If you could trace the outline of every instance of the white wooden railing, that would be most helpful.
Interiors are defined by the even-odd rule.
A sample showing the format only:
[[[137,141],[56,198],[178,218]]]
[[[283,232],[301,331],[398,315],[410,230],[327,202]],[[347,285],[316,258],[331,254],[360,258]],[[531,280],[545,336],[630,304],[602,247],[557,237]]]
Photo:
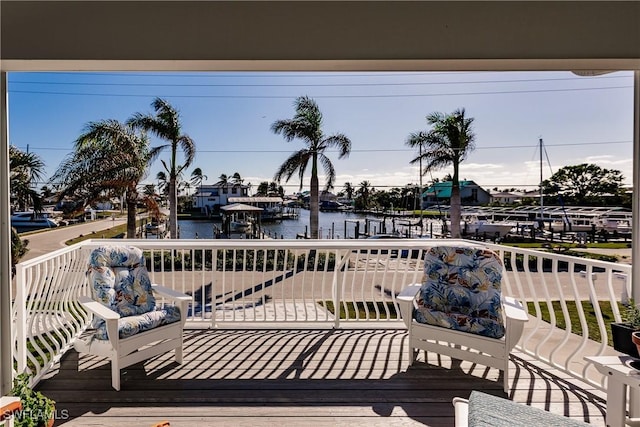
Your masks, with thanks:
[[[144,249],[152,281],[192,295],[187,327],[331,327],[356,326],[402,327],[395,297],[406,284],[421,282],[423,272],[422,255],[429,247],[438,244],[455,244],[461,241],[432,239],[362,240],[118,240],[116,244],[132,244]],[[582,331],[587,331],[586,314],[591,311],[597,320],[597,333],[606,338],[610,321],[621,321],[618,302],[630,293],[630,266],[531,250],[481,243],[500,253],[505,263],[504,293],[528,302],[530,319],[519,350],[574,376],[602,388],[602,376],[583,362],[584,355],[600,355],[613,351],[606,340],[590,340],[587,333],[576,333],[567,319],[572,311],[577,317]],[[88,240],[17,265],[13,310],[14,357],[18,372],[30,371],[37,381],[73,343],[76,336],[83,331],[90,319],[76,302],[77,296],[90,293],[85,275],[88,252],[100,244],[115,244],[114,240]],[[613,318],[603,318],[601,305],[611,307]],[[558,318],[550,308],[554,304],[560,307],[562,315]],[[336,315],[335,306],[340,309],[342,315]]]

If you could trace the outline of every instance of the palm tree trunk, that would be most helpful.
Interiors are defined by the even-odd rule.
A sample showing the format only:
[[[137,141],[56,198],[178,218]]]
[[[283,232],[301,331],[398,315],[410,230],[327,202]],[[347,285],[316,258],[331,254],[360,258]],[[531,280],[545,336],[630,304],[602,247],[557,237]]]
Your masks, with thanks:
[[[454,169],[454,173],[452,179],[452,186],[450,204],[451,238],[461,238],[461,206],[459,182],[459,164],[457,160],[453,163]]]
[[[127,238],[131,239],[136,238],[136,211],[137,193],[134,191],[127,191],[126,195],[127,215]]]
[[[170,209],[169,218],[170,238],[175,239],[179,238],[177,226],[177,200],[176,177],[171,175],[169,185],[169,211]]]
[[[310,237],[313,239],[318,239],[319,217],[319,187],[317,169],[317,155],[314,155],[312,159],[312,169],[310,189]]]
[[[459,185],[452,186],[450,215],[451,219],[451,238],[461,238],[461,207],[460,192]]]

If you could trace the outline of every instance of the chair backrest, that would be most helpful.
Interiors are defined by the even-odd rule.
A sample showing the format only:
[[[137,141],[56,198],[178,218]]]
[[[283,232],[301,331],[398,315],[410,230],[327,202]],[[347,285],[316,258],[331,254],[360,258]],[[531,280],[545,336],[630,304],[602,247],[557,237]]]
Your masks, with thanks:
[[[145,264],[145,260],[141,249],[131,246],[101,246],[92,251],[89,258],[89,282],[92,286],[93,298],[123,316],[128,316],[146,313],[155,310],[155,298],[152,292],[151,282]]]
[[[430,248],[424,259],[424,276],[414,316],[418,322],[430,324],[495,338],[504,337],[504,325],[501,302],[502,263],[495,252],[482,247],[460,246],[439,246]]]

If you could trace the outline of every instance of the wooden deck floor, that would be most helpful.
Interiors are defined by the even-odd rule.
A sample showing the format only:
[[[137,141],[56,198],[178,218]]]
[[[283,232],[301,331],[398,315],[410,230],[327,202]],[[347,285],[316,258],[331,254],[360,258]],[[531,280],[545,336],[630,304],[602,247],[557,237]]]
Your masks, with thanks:
[[[111,389],[109,364],[103,360],[69,351],[56,369],[39,384],[39,389],[55,400],[58,413],[57,426],[150,426],[166,419],[172,426],[333,426],[344,425],[391,426],[402,425],[453,426],[452,400],[454,396],[468,397],[472,390],[479,390],[592,423],[597,426],[604,425],[605,404],[602,392],[575,382],[516,353],[512,359],[511,369],[514,385],[509,397],[503,393],[498,371],[429,354],[427,364],[422,354],[418,362],[407,369],[406,354],[406,332],[397,329],[283,330],[189,330],[185,332],[185,360],[181,366],[172,361],[170,354],[123,370],[121,392]]]

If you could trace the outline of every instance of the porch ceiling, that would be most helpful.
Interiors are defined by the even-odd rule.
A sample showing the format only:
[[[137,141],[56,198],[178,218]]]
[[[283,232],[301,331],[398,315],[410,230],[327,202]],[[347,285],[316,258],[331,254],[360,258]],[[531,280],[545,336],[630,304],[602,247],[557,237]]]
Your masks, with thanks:
[[[618,1],[559,2],[533,1],[350,1],[57,1],[2,0],[0,52],[3,70],[150,70],[462,70],[629,69],[640,68],[640,2]]]

